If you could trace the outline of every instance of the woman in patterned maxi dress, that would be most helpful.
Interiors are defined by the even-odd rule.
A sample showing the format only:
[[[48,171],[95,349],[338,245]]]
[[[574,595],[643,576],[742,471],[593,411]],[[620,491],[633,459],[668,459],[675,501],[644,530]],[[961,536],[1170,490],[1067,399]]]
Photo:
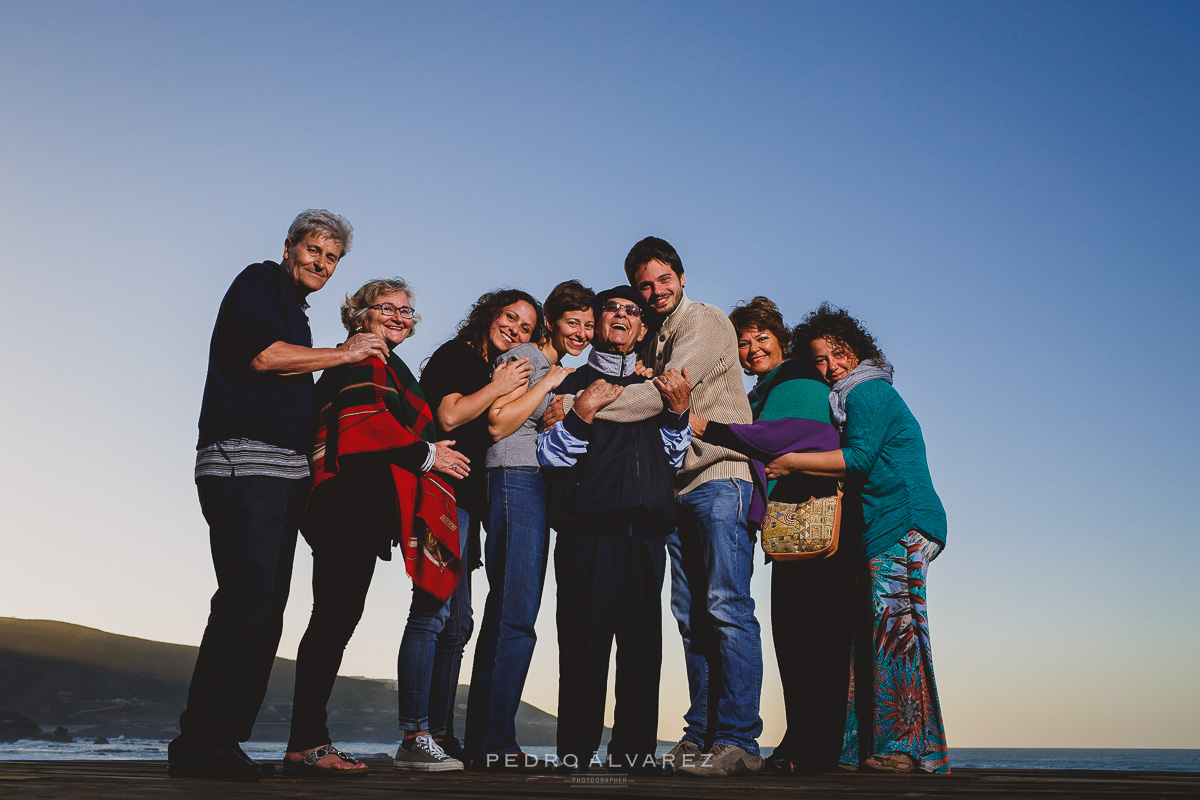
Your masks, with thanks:
[[[928,565],[946,546],[946,511],[933,488],[919,424],[892,385],[892,369],[872,337],[847,311],[823,304],[793,331],[797,354],[811,361],[831,388],[830,401],[832,417],[841,434],[842,448],[824,453],[790,453],[767,465],[767,476],[773,479],[795,472],[830,477],[844,477],[850,492],[861,494],[864,526],[858,580],[851,676],[841,764],[897,773],[949,771],[946,740],[933,672],[925,597]]]

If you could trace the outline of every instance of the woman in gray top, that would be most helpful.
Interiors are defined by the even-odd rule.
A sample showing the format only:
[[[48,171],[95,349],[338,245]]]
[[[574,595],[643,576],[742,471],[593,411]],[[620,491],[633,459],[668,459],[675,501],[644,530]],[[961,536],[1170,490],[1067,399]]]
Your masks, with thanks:
[[[516,741],[515,719],[535,644],[535,626],[547,564],[549,533],[546,517],[546,490],[536,456],[537,424],[554,390],[572,370],[559,364],[564,355],[580,355],[593,338],[593,292],[574,279],[557,285],[544,302],[547,334],[541,342],[520,345],[498,357],[495,367],[509,360],[527,358],[532,369],[528,384],[495,401],[488,412],[488,429],[494,443],[487,452],[487,508],[484,560],[490,589],[477,642],[467,710],[465,750],[472,767],[524,770],[540,762],[525,758]]]

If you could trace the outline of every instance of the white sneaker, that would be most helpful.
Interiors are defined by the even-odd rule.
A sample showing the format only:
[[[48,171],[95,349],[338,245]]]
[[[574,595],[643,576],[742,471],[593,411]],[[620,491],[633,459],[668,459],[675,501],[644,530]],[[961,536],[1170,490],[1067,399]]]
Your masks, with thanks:
[[[422,734],[400,745],[393,761],[394,768],[398,770],[441,771],[463,770],[464,766],[462,762],[447,755],[430,734]]]

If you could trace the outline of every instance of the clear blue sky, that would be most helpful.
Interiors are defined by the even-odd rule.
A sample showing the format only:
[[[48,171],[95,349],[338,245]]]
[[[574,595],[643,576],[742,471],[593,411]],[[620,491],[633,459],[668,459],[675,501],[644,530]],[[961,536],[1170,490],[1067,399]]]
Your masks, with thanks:
[[[0,407],[7,433],[0,473],[0,615],[59,619],[166,641],[197,643],[214,581],[190,472],[208,339],[220,296],[243,265],[280,255],[287,224],[304,207],[330,207],[354,222],[358,242],[310,311],[317,342],[335,344],[339,298],[371,277],[402,275],[415,285],[424,323],[399,352],[414,368],[446,337],[479,292],[515,284],[539,295],[569,276],[600,288],[620,282],[623,254],[645,234],[672,240],[685,262],[690,297],[726,307],[760,292],[776,300],[792,323],[825,298],[865,319],[897,367],[896,384],[924,426],[935,484],[950,514],[950,545],[932,569],[929,596],[938,677],[951,746],[1200,746],[1200,628],[1195,615],[1200,549],[1195,509],[1200,277],[1200,3],[1111,3],[158,3],[0,0],[0,238],[6,263],[0,320],[6,376]],[[382,568],[344,666],[346,673],[390,677],[410,590],[401,569]],[[552,582],[539,620],[540,642],[526,699],[553,711],[556,701]],[[667,622],[661,735],[677,738],[684,699],[680,644]],[[292,656],[309,609],[307,549],[301,545],[282,654]],[[783,734],[781,694],[768,644],[764,744]],[[768,568],[757,568],[754,587],[762,621],[769,620]]]

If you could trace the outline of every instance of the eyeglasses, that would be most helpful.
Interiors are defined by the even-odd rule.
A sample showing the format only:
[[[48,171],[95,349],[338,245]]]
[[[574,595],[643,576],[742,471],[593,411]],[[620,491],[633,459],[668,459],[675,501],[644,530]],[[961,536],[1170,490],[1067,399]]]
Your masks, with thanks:
[[[412,320],[418,316],[416,309],[406,306],[402,307],[398,307],[388,303],[382,303],[369,306],[370,309],[378,310],[383,316],[390,317],[395,315]]]
[[[610,299],[603,307],[603,311],[609,313],[617,313],[623,310],[630,317],[640,317],[641,311],[639,307],[635,304],[624,304]]]

